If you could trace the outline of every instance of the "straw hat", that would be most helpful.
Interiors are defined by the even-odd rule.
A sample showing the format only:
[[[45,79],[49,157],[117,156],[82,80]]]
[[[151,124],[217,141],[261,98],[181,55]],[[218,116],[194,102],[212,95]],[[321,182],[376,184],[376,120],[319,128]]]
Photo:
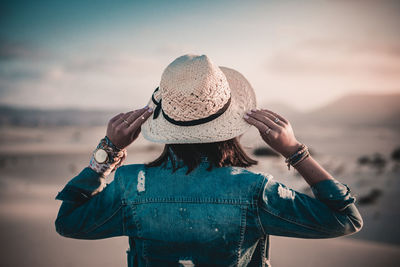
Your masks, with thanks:
[[[227,140],[235,137],[245,132],[251,126],[243,118],[246,111],[256,107],[256,99],[254,91],[250,84],[243,75],[232,69],[215,65],[206,55],[199,56],[195,55],[184,55],[174,60],[163,72],[159,86],[154,92],[148,104],[154,111],[152,116],[148,118],[141,128],[143,136],[149,141],[168,144],[197,143],[207,143]]]

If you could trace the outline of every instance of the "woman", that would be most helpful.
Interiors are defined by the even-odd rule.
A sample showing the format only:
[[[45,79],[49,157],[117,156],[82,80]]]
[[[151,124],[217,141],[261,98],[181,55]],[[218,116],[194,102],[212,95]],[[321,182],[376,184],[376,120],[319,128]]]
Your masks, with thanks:
[[[338,182],[311,157],[306,146],[296,140],[289,121],[272,111],[256,109],[255,95],[250,85],[242,75],[234,70],[214,65],[207,56],[186,55],[178,58],[167,67],[163,73],[159,87],[155,90],[149,103],[145,108],[118,115],[110,120],[105,138],[101,141],[92,156],[89,166],[69,182],[56,198],[63,201],[56,222],[57,232],[66,237],[85,239],[97,239],[118,236],[129,236],[128,266],[269,266],[269,235],[276,235],[305,238],[329,238],[355,233],[362,228],[362,219],[354,204],[355,200],[351,195],[348,187]],[[296,192],[273,180],[271,175],[259,174],[245,169],[256,163],[241,148],[238,139],[251,125],[255,126],[266,143],[285,157],[288,167],[293,166],[311,187],[316,198]],[[126,147],[136,139],[141,131],[147,140],[166,144],[163,152],[158,159],[146,165],[136,164],[119,167],[126,156]],[[114,180],[106,186],[105,177],[118,167]]]

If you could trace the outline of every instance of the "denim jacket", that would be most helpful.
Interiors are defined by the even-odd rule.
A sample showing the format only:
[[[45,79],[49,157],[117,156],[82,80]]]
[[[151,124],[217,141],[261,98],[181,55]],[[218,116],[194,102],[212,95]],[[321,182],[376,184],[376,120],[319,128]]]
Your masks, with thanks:
[[[303,238],[331,238],[350,234],[359,231],[363,224],[361,216],[354,204],[355,198],[351,196],[349,188],[335,180],[325,180],[311,187],[316,198],[295,191],[276,181],[268,174],[255,173],[239,167],[224,167],[207,170],[208,164],[205,158],[199,166],[186,176],[186,166],[172,173],[171,161],[162,167],[147,168],[142,164],[125,165],[118,169],[112,182],[103,187],[101,176],[87,167],[66,185],[56,198],[63,201],[55,223],[57,232],[66,237],[81,239],[97,239],[124,236],[129,236],[128,266],[269,266],[269,235],[274,235]]]

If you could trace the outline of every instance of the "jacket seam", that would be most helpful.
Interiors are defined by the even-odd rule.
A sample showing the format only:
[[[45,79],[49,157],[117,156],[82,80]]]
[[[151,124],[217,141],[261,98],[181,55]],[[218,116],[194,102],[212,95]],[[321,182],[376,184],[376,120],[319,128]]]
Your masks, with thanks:
[[[338,234],[342,233],[339,231],[330,231],[318,226],[312,226],[306,225],[290,218],[287,218],[280,216],[276,213],[265,208],[261,207],[260,207],[261,209],[270,214],[276,217],[291,223],[307,228],[313,230],[318,230],[327,234],[331,234],[333,233]],[[265,183],[264,187],[267,186],[267,185],[270,180],[266,180],[268,181]],[[266,232],[265,230],[264,228],[264,232]],[[258,215],[259,217],[259,214]]]
[[[122,222],[123,234],[125,237],[126,233],[126,223],[125,223],[126,221],[125,208],[122,208]],[[124,201],[122,205],[123,207],[127,206],[124,204]]]
[[[266,177],[262,175],[259,175],[263,177],[263,179],[261,185],[258,189],[257,196],[256,208],[257,222],[258,226],[263,234],[264,235],[266,235],[266,232],[262,225],[261,220],[259,214],[259,208],[258,201],[260,197],[263,187],[264,183],[266,179]],[[268,182],[270,180],[267,180],[267,184]]]
[[[264,211],[274,216],[291,223],[307,228],[311,230],[318,230],[327,234],[338,233],[336,234],[342,233],[339,231],[329,231],[320,227],[316,226],[312,226],[306,225],[291,219],[282,217],[266,209],[261,207]]]
[[[263,267],[265,266],[269,267],[270,265],[270,236],[268,235],[266,235],[264,241],[264,245],[265,247],[263,251],[263,258],[262,256],[263,265],[262,265]]]
[[[146,240],[143,240],[142,243],[142,252],[143,250],[142,254],[145,261],[145,267],[149,266],[149,261],[147,253],[147,245]]]
[[[95,225],[87,230],[86,231],[82,231],[74,233],[69,235],[74,236],[82,234],[87,234],[95,230],[103,225],[115,216],[122,207],[122,203],[112,214],[99,224],[95,223]]]
[[[138,237],[142,237],[142,229],[139,219],[138,220],[137,210],[136,206],[132,206],[132,216],[134,220],[135,225],[137,230],[137,235]]]
[[[115,171],[114,182],[117,183],[120,197],[121,207],[122,207],[126,206],[126,202],[124,194],[125,190],[125,188],[121,180],[121,173],[123,170],[124,169],[120,167]],[[126,235],[126,227],[125,223],[126,219],[125,214],[125,210],[123,207],[121,213],[122,219],[122,229],[123,235]]]
[[[261,267],[264,267],[265,250],[265,237],[262,237],[260,241],[261,243],[260,245],[261,249],[260,253],[261,261],[260,260],[261,264]]]
[[[247,209],[246,207],[242,207],[241,210],[241,220],[240,235],[240,239],[238,244],[237,261],[237,266],[239,266],[240,259],[241,255],[241,250],[244,239],[244,237],[246,229]]]
[[[240,200],[238,201],[226,199],[221,200],[217,200],[211,201],[213,200],[205,201],[201,201],[189,199],[148,199],[144,200],[127,200],[127,204],[130,205],[146,204],[153,203],[188,203],[203,204],[201,203],[208,204],[218,204],[239,205],[252,205],[256,204],[256,202],[244,200]]]

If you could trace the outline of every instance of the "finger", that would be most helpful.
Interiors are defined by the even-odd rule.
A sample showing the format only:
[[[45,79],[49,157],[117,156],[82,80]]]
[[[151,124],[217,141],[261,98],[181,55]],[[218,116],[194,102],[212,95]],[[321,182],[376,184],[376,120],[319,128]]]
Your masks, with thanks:
[[[266,133],[268,129],[271,129],[268,126],[252,117],[248,116],[246,117],[245,115],[244,119],[250,124],[256,127],[260,132],[261,133]]]
[[[131,111],[124,114],[120,119],[116,121],[114,126],[118,126],[119,125],[125,127],[129,127],[129,124],[130,126],[132,120],[130,120],[131,116],[137,113],[142,111],[142,110],[146,108],[145,106],[145,108]]]
[[[275,123],[283,127],[287,126],[286,125],[286,123],[276,116],[271,114],[271,113],[268,112],[263,110],[260,110],[260,113],[269,118]],[[278,121],[275,120],[278,119]]]
[[[263,123],[251,117],[244,117],[245,120],[250,124],[256,127],[259,131],[262,138],[267,142],[268,142],[279,136],[279,133],[278,133]]]
[[[115,127],[121,124],[122,123],[126,123],[124,122],[126,119],[133,111],[130,111],[126,113],[122,113],[122,115],[113,122],[112,126]]]
[[[110,119],[109,124],[112,124],[113,123],[121,117],[124,113],[120,113],[118,114],[112,118]]]
[[[262,114],[260,111],[256,110],[256,111],[249,113],[248,112],[248,116],[253,118],[265,124],[270,128],[277,131],[281,126],[272,121],[270,118]]]
[[[135,131],[140,128],[143,123],[150,117],[153,112],[153,110],[151,109],[146,109],[144,113],[142,113],[142,115],[135,119],[135,120],[128,128],[129,131]]]
[[[123,115],[124,120],[125,119],[126,119],[135,111],[130,111],[126,113]]]
[[[126,119],[130,125],[138,118],[144,114],[145,114],[148,109],[148,107],[144,107],[144,108],[133,111]]]
[[[289,121],[280,115],[270,110],[266,109],[262,109],[262,111],[268,112],[270,113],[281,120],[282,121],[287,124],[289,124]]]

